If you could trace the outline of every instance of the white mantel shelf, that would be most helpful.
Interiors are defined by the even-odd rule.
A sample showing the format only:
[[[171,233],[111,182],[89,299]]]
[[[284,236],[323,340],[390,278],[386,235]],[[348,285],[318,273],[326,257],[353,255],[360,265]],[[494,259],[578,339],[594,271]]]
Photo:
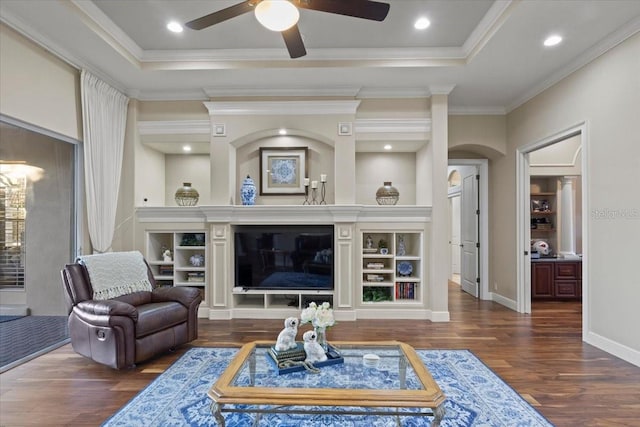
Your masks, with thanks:
[[[139,221],[145,223],[169,222],[198,223],[266,224],[280,223],[293,224],[316,224],[370,222],[387,222],[404,223],[431,222],[431,206],[404,206],[352,205],[288,205],[216,206],[204,205],[191,207],[136,207],[136,213]]]

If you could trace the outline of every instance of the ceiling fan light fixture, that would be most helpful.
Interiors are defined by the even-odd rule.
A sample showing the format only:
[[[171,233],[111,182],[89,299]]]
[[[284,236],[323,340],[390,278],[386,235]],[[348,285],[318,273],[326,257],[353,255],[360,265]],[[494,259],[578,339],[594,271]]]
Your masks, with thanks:
[[[266,28],[272,31],[282,32],[297,24],[300,15],[298,10],[289,0],[263,0],[255,6],[255,10],[254,12],[257,20]]]

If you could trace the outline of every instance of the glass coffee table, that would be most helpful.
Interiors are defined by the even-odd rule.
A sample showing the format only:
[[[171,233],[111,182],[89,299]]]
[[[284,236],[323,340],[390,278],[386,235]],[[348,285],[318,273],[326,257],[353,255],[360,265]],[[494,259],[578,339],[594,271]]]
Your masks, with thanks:
[[[330,342],[344,359],[344,363],[321,367],[317,373],[305,370],[279,375],[279,370],[268,354],[272,341],[257,341],[244,345],[208,392],[208,396],[212,399],[211,410],[219,426],[225,426],[224,413],[256,413],[255,425],[259,423],[261,414],[275,413],[386,416],[395,417],[398,424],[403,416],[433,416],[432,426],[439,426],[445,412],[444,407],[445,396],[413,348],[405,343],[395,341],[375,342]],[[374,354],[379,357],[377,365],[362,363],[365,354]]]

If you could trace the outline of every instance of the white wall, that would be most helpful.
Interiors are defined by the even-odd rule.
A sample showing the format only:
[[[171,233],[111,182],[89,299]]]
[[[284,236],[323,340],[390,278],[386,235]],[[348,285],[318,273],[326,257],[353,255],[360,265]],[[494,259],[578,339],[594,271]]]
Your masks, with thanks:
[[[199,194],[199,198],[198,205],[206,205],[210,204],[210,160],[209,155],[195,154],[173,155],[166,154],[165,157],[165,181],[157,183],[158,187],[165,188],[165,206],[177,206],[175,199],[175,193],[177,189],[183,186],[183,183],[191,183],[191,186],[197,190]]]
[[[78,140],[82,140],[79,77],[79,71],[63,62],[6,26],[0,23],[0,112],[4,114]]]
[[[529,154],[530,172],[531,176],[578,176],[582,174],[582,164],[581,135],[576,135],[569,138],[532,152]]]
[[[376,205],[376,191],[386,181],[391,181],[393,186],[397,188],[400,194],[398,205],[416,205],[416,153],[356,153],[356,204]]]
[[[236,153],[236,173],[235,204],[241,204],[240,193],[240,187],[247,174],[251,176],[257,188],[256,205],[293,205],[302,204],[304,200],[304,195],[260,195],[260,148],[275,147],[307,147],[307,163],[308,169],[306,173],[311,181],[318,181],[317,201],[320,202],[320,174],[327,174],[327,181],[325,195],[325,200],[329,205],[334,203],[335,186],[339,184],[335,182],[334,155],[334,147],[317,140],[297,135],[277,135],[261,138],[238,147]],[[311,201],[311,188],[309,197]]]
[[[461,115],[463,116],[449,115],[448,129],[449,137],[448,144],[449,150],[458,152],[469,150],[476,152],[487,158],[493,158],[503,156],[506,152],[506,115]]]
[[[491,276],[490,284],[497,283],[496,292],[507,298],[516,299],[516,258],[523,248],[516,248],[515,228],[515,183],[516,148],[551,136],[586,121],[587,134],[583,141],[583,153],[588,159],[588,187],[582,189],[589,210],[582,215],[588,223],[588,234],[583,237],[588,259],[586,264],[584,293],[589,305],[586,327],[586,340],[640,365],[640,335],[632,325],[640,325],[640,279],[635,269],[640,238],[640,199],[632,185],[637,181],[640,168],[640,137],[637,129],[640,106],[640,33],[627,40],[509,114],[507,120],[508,151],[506,157],[494,160],[491,178]]]

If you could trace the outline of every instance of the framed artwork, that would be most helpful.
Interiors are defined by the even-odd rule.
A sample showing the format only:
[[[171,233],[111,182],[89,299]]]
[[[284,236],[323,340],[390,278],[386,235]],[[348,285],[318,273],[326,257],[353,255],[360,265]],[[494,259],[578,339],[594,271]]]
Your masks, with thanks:
[[[260,148],[260,195],[304,195],[304,179],[307,175],[308,155],[308,147],[270,147],[268,148]]]

